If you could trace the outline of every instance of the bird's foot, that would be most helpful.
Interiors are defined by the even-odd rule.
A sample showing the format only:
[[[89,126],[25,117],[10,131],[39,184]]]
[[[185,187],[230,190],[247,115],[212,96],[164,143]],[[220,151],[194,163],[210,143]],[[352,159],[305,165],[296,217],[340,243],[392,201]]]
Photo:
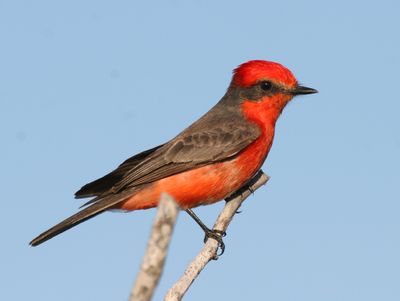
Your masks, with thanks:
[[[212,229],[207,229],[206,231],[205,229],[205,233],[204,244],[210,238],[216,240],[218,243],[218,248],[220,249],[220,253],[219,254],[217,253],[215,258],[213,259],[216,260],[217,260],[219,256],[220,256],[224,253],[225,249],[225,245],[222,238],[226,236],[226,232],[221,230]]]

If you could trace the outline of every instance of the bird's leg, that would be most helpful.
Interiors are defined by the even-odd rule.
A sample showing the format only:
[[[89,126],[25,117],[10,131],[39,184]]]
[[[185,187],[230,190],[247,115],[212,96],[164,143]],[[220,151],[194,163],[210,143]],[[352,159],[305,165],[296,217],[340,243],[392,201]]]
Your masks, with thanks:
[[[210,238],[215,239],[218,243],[218,245],[221,250],[220,254],[218,254],[218,256],[222,255],[224,253],[225,249],[225,245],[222,238],[227,235],[225,231],[224,231],[213,229],[208,228],[200,219],[191,209],[187,209],[185,210],[189,215],[189,216],[193,218],[193,219],[201,228],[204,231],[205,235],[204,242],[205,242]]]

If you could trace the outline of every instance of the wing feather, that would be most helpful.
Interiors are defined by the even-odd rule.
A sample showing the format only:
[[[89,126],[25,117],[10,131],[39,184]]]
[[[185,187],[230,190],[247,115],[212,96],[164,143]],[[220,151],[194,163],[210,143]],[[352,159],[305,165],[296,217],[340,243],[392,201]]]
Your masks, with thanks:
[[[131,187],[153,182],[169,176],[212,163],[226,160],[236,155],[255,140],[259,135],[259,131],[257,127],[241,126],[230,124],[226,124],[222,127],[218,127],[210,130],[198,132],[192,130],[188,132],[184,132],[162,147],[158,149],[142,162],[126,173],[122,180],[111,188],[115,192],[120,191],[127,187]]]

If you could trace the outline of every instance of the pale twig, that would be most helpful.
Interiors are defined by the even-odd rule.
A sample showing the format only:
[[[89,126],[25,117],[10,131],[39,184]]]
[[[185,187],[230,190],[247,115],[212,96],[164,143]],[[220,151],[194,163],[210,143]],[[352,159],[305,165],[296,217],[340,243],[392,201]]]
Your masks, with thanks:
[[[146,252],[143,258],[140,270],[138,274],[129,299],[131,301],[147,301],[151,299],[162,273],[169,244],[178,213],[179,213],[179,208],[172,198],[166,194],[162,194],[155,219],[153,223],[152,231],[149,239]]]
[[[180,301],[190,286],[206,265],[210,261],[217,258],[218,242],[213,239],[208,239],[201,251],[189,265],[181,277],[166,294],[164,301]],[[249,182],[248,186],[238,192],[227,202],[214,225],[213,229],[222,231],[226,231],[226,230],[238,209],[246,198],[253,192],[268,181],[269,177],[260,170],[256,176]]]

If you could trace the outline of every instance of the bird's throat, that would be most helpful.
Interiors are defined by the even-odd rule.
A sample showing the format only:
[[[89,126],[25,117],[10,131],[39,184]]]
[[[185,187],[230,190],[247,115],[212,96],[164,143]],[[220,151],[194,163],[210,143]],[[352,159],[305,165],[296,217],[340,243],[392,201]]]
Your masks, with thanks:
[[[259,126],[262,131],[273,132],[276,122],[285,106],[290,101],[291,97],[283,95],[277,95],[270,97],[265,97],[259,101],[244,101],[241,106],[242,106],[242,111],[246,119],[255,123]]]

